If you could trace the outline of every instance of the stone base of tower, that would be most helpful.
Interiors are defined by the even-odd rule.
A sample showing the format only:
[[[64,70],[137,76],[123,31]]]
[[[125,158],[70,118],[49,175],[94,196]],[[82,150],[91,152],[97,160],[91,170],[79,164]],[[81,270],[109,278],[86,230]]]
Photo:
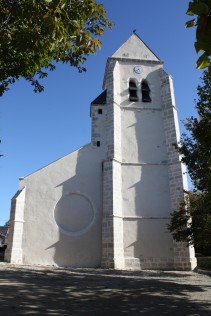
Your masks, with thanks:
[[[23,190],[18,191],[14,197],[12,199],[11,208],[11,212],[9,228],[9,234],[7,244],[7,248],[5,252],[4,260],[11,263],[18,264],[22,264],[22,244],[24,219],[23,218],[24,209],[25,193],[25,189],[21,189]]]
[[[146,270],[165,270],[167,271],[172,270],[187,271],[191,271],[195,269],[197,265],[197,262],[195,257],[190,258],[182,257],[178,257],[173,259],[169,258],[158,258],[154,257],[146,258],[133,258],[127,257],[129,258],[118,258],[105,261],[102,261],[101,267],[106,269],[127,270],[137,271]]]
[[[117,217],[109,216],[105,217],[104,217],[102,225],[103,242],[102,243],[102,255],[101,266],[102,268],[111,269],[124,270],[125,268],[125,263],[123,255],[123,226],[122,219]]]
[[[195,252],[193,247],[191,246],[187,246],[186,243],[174,241],[174,269],[177,270],[194,270],[197,266],[197,260],[195,256]]]
[[[127,268],[125,266],[125,262],[124,258],[116,258],[114,259],[115,258],[108,260],[103,260],[101,263],[101,268],[107,269],[122,270],[127,270]]]
[[[141,270],[175,270],[186,271],[190,271],[195,269],[197,264],[196,259],[197,258],[178,258],[171,260],[173,259],[167,258],[155,258],[151,257],[149,258],[142,258],[144,259],[136,258],[125,258],[125,270],[132,270],[136,271]]]
[[[194,247],[188,246],[184,243],[180,243],[173,241],[173,257],[142,257],[138,258],[134,257],[114,257],[114,250],[115,246],[108,243],[106,250],[104,247],[104,257],[102,258],[101,267],[106,269],[127,270],[139,271],[142,270],[165,270],[170,271],[168,270],[190,271],[194,270],[197,266],[197,261],[195,256]]]
[[[102,254],[101,267],[106,269],[127,270],[139,271],[142,270],[175,270],[190,271],[196,269],[197,263],[195,256],[194,248],[184,243],[179,243],[173,240],[170,234],[166,232],[164,236],[168,235],[167,241],[158,239],[153,238],[153,243],[149,240],[139,240],[139,248],[137,248],[136,253],[143,253],[138,258],[135,254],[134,248],[137,242],[131,244],[131,240],[129,243],[130,247],[128,247],[128,243],[124,244],[124,242],[128,236],[128,230],[124,230],[123,218],[109,215],[103,218],[102,227]],[[156,227],[162,229],[166,226],[165,221],[160,220],[156,220]],[[155,219],[149,220],[142,220],[145,227],[150,227],[148,222],[155,224]],[[134,230],[134,226],[129,225],[130,231]],[[161,238],[161,233],[157,235]],[[134,222],[130,220],[130,224]]]
[[[174,268],[174,263],[172,259],[166,258],[161,258],[151,257],[147,258],[125,258],[125,268],[128,270],[173,270]]]

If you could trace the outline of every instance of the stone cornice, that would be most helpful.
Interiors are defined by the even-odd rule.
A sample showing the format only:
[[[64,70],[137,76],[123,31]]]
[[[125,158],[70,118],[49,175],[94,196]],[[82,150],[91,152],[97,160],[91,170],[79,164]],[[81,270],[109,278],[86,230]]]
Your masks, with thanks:
[[[115,60],[120,61],[125,63],[130,62],[138,64],[155,65],[163,65],[164,63],[163,61],[159,60],[154,60],[140,59],[120,57],[109,57],[108,59],[108,63],[111,60]]]

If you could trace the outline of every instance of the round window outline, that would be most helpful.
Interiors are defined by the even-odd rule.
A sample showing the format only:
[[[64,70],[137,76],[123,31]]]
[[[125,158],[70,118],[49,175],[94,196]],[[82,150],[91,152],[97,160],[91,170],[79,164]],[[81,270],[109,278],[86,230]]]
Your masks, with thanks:
[[[56,225],[63,234],[70,236],[79,236],[84,234],[90,230],[94,223],[96,218],[96,214],[94,206],[92,202],[85,194],[77,192],[71,192],[60,197],[60,198],[56,203],[53,212],[53,218]],[[67,230],[63,228],[58,224],[56,220],[55,215],[56,208],[59,202],[63,199],[72,195],[76,195],[85,198],[85,200],[87,200],[90,205],[92,211],[93,217],[92,215],[92,219],[88,225],[84,228],[78,231],[75,231]]]

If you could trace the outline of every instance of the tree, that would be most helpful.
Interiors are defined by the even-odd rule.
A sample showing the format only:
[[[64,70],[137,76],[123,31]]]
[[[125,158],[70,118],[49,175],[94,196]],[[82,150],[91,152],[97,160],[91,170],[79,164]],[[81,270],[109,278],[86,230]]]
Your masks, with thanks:
[[[195,249],[197,253],[201,253],[205,255],[211,255],[211,211],[210,213],[211,205],[211,200],[209,195],[204,193],[198,192],[186,192],[184,200],[180,203],[179,210],[174,211],[172,214],[171,221],[168,227],[173,236],[174,239],[179,242],[186,242],[190,245],[194,245]]]
[[[198,58],[197,63],[197,68],[205,68],[211,65],[211,0],[192,0],[189,4],[188,11],[187,9],[187,14],[191,16],[195,16],[197,17],[187,22],[185,26],[190,27],[196,26],[196,37],[195,48],[197,53],[202,52],[202,55]]]
[[[181,143],[180,151],[183,156],[183,162],[187,165],[190,176],[196,189],[203,192],[211,193],[211,67],[203,72],[202,84],[197,87],[198,100],[196,104],[196,109],[198,114],[198,118],[192,117],[188,119],[185,124],[187,130],[190,134],[184,134]]]
[[[185,196],[185,201],[181,202],[179,211],[176,210],[172,215],[171,221],[169,228],[176,241],[185,241],[189,243],[193,243],[199,251],[207,253],[209,249],[211,255],[211,67],[207,67],[209,68],[203,72],[202,84],[197,87],[198,100],[196,103],[196,109],[198,114],[198,118],[192,117],[188,119],[185,124],[186,128],[189,133],[182,136],[180,151],[182,155],[182,161],[187,165],[190,176],[195,188],[194,192],[189,197]]]
[[[0,0],[0,96],[18,79],[22,76],[34,86],[34,92],[40,92],[45,88],[40,84],[39,80],[47,76],[49,71],[54,70],[56,62],[66,63],[77,68],[79,72],[85,71],[84,63],[88,55],[95,52],[101,46],[101,42],[99,38],[104,32],[107,27],[111,28],[113,24],[108,21],[103,4],[97,4],[95,0]]]

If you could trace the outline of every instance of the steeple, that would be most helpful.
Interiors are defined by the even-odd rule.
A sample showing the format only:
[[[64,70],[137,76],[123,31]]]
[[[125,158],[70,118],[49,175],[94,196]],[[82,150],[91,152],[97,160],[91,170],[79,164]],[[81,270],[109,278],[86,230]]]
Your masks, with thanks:
[[[105,71],[103,85],[103,90],[107,89],[108,85],[110,85],[111,81],[110,74],[113,73],[113,68],[116,63],[122,63],[129,65],[130,63],[134,64],[134,67],[138,65],[139,66],[146,66],[146,72],[149,65],[153,66],[163,67],[163,62],[156,55],[144,42],[137,34],[133,32],[129,38],[114,52],[112,56],[108,58]],[[107,95],[109,95],[109,91],[107,90]],[[113,91],[115,89],[112,87]]]

